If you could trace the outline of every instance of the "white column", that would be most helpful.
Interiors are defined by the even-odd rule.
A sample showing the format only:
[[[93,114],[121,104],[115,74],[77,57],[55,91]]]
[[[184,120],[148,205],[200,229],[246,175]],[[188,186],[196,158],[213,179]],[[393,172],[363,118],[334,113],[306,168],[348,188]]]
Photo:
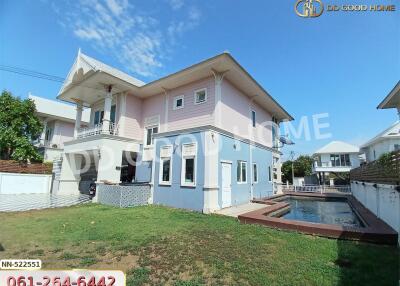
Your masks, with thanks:
[[[82,160],[82,156],[78,154],[68,154],[64,153],[63,156],[60,177],[58,194],[70,195],[71,194],[79,194],[80,171],[81,167]]]
[[[219,185],[219,134],[213,131],[205,131],[204,134],[204,181],[203,194],[204,200],[203,213],[210,213],[214,212],[219,209],[218,201]]]
[[[76,112],[76,117],[74,131],[74,137],[76,140],[78,133],[78,131],[81,126],[82,113],[83,107],[82,103],[80,102],[77,103]]]
[[[164,132],[167,132],[168,130],[169,110],[169,93],[167,89],[163,88],[165,97],[165,106],[164,123]]]
[[[110,85],[107,89],[106,98],[105,96],[104,105],[104,112],[103,123],[103,127],[102,129],[104,133],[109,133],[110,127],[110,119],[112,100],[112,94],[111,92],[112,88]]]
[[[213,113],[214,118],[214,122],[215,126],[220,127],[221,127],[221,108],[222,88],[222,83],[224,76],[227,71],[223,72],[218,72],[214,70],[212,70],[215,80],[215,102],[214,115]]]
[[[45,139],[47,127],[47,120],[46,118],[43,122],[43,128],[40,138],[40,144],[44,144],[43,145],[45,144]]]

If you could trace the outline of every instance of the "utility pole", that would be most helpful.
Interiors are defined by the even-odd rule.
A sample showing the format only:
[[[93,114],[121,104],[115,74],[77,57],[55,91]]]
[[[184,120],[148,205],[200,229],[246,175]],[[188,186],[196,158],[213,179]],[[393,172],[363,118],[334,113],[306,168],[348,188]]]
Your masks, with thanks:
[[[294,187],[294,162],[295,152],[293,151],[291,151],[289,156],[291,161],[292,169],[292,184]]]

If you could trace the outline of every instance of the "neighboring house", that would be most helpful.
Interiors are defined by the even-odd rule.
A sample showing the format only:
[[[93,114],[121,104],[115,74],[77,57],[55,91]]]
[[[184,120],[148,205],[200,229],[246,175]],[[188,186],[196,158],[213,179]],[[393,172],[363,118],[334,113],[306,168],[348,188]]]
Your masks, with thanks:
[[[149,182],[152,187],[152,203],[207,212],[211,212],[228,206],[246,203],[255,197],[265,197],[274,194],[275,183],[280,183],[280,153],[277,147],[280,122],[293,119],[234,59],[229,53],[221,54],[147,84],[79,52],[77,57],[59,93],[58,99],[77,104],[74,140],[64,143],[64,149],[59,192],[64,193],[78,192],[84,181],[95,180],[99,185],[103,182]],[[84,106],[91,108],[89,128],[81,128],[81,113]],[[83,171],[81,166],[88,166]]]
[[[36,106],[37,114],[44,126],[40,139],[34,144],[39,148],[39,152],[43,155],[45,161],[52,161],[61,157],[64,145],[64,142],[72,140],[74,137],[74,129],[76,114],[76,107],[74,106],[40,97],[29,94],[28,98],[34,101]],[[82,123],[85,124],[89,123],[90,110],[85,110],[82,115]]]
[[[351,145],[347,143],[339,141],[333,141],[314,152],[313,156],[315,160],[313,167],[313,172],[317,174],[320,180],[320,183],[324,183],[328,175],[332,173],[340,176],[341,173],[348,173],[352,169],[360,166],[360,159],[359,157],[360,151],[359,147]]]
[[[361,151],[365,153],[366,161],[369,162],[379,159],[382,154],[394,151],[400,150],[400,121],[398,121],[361,146]],[[383,109],[396,108],[400,119],[400,80],[392,90],[381,103],[376,107],[379,109]]]
[[[400,150],[400,120],[361,146],[361,152],[365,154],[366,161],[369,162],[376,160],[383,154],[394,151]]]

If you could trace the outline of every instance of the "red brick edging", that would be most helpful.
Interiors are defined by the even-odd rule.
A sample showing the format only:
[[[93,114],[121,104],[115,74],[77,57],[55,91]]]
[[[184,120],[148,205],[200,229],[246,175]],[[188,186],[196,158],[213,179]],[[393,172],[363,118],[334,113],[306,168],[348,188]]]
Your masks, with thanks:
[[[259,224],[274,228],[295,231],[308,234],[340,239],[345,239],[384,244],[397,245],[398,241],[398,234],[392,228],[366,208],[351,195],[333,194],[301,193],[287,192],[282,195],[272,196],[274,197],[258,200],[254,200],[254,202],[268,205],[267,207],[254,211],[243,214],[238,217],[241,223],[255,224]],[[314,223],[285,219],[272,216],[271,215],[284,209],[290,206],[288,203],[276,201],[276,199],[285,196],[296,196],[322,198],[342,198],[347,199],[347,201],[365,225],[365,227],[357,227],[334,225],[328,224]]]

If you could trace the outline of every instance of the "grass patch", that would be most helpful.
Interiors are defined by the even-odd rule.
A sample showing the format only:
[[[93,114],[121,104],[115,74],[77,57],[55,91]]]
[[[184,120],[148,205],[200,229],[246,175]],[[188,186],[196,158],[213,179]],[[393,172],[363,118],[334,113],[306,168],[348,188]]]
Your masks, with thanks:
[[[150,282],[150,270],[145,268],[139,268],[128,271],[126,274],[127,276],[127,286],[131,286],[142,285],[146,283]]]
[[[60,259],[65,260],[70,260],[75,259],[80,257],[74,254],[69,252],[64,252],[60,257]]]
[[[0,214],[0,243],[3,247],[1,257],[14,258],[33,258],[39,255],[46,269],[58,269],[80,267],[95,269],[118,269],[127,272],[127,285],[300,285],[398,285],[399,253],[398,248],[323,238],[275,230],[260,226],[239,224],[236,219],[214,215],[204,215],[199,213],[154,206],[121,209],[92,204],[83,206],[16,213]],[[26,238],[25,233],[30,233],[29,241]],[[43,228],[47,231],[36,231]]]
[[[31,251],[30,252],[29,250],[28,255],[32,257],[43,256],[44,254],[44,250],[42,249],[36,249]]]
[[[83,266],[89,266],[93,265],[97,263],[97,259],[93,257],[83,257],[80,262],[80,265]]]

